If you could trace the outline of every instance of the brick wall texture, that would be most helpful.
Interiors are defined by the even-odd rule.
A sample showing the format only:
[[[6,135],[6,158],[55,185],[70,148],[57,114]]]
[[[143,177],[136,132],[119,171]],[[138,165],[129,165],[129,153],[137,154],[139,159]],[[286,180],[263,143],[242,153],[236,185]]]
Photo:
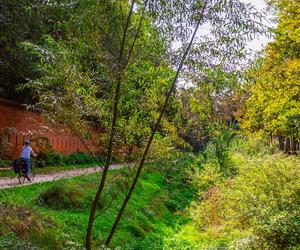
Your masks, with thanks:
[[[87,150],[80,138],[72,133],[67,128],[56,128],[46,123],[42,116],[39,113],[26,110],[23,106],[9,101],[0,99],[0,122],[1,142],[6,141],[9,146],[9,154],[10,158],[14,158],[18,157],[25,139],[31,140],[31,144],[34,151],[38,151],[50,144],[54,151],[66,154],[77,152],[87,152]],[[92,147],[92,142],[88,139],[83,142],[90,147]],[[94,129],[94,133],[101,133],[101,130]]]

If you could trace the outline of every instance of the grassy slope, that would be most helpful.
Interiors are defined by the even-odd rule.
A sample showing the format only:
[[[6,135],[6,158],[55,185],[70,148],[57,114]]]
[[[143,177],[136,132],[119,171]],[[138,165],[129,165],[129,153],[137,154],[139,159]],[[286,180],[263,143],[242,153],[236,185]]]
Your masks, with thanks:
[[[90,175],[66,180],[61,180],[54,183],[37,184],[30,186],[1,191],[0,200],[2,207],[1,211],[6,215],[5,223],[0,224],[0,248],[4,249],[21,243],[21,248],[30,248],[28,244],[34,245],[41,249],[82,249],[88,217],[89,206],[95,192],[95,188],[99,180],[99,175]],[[186,164],[185,160],[176,163],[166,162],[158,162],[147,166],[147,171],[143,175],[129,204],[111,246],[120,246],[124,249],[162,249],[163,239],[174,232],[179,224],[183,224],[187,221],[184,216],[179,215],[178,211],[186,207],[192,199],[194,192],[184,180],[181,167]],[[128,175],[128,170],[111,171],[109,184],[105,198],[99,205],[99,213],[101,207],[105,207],[117,193],[121,192],[110,208],[96,220],[94,229],[95,235],[94,241],[98,246],[107,234],[120,203],[124,196],[127,187],[124,182]],[[48,196],[40,196],[46,192]],[[64,195],[57,196],[57,192]],[[24,219],[19,219],[25,214]],[[44,197],[48,197],[46,203]]]
[[[172,237],[172,250],[200,249],[204,250],[241,249],[250,249],[271,250],[280,249],[300,250],[300,156],[287,156],[279,152],[274,148],[270,147],[254,137],[247,140],[238,141],[237,147],[233,147],[230,156],[230,167],[237,168],[237,174],[226,178],[220,176],[216,171],[212,171],[212,164],[204,164],[201,174],[194,173],[194,184],[198,186],[199,196],[189,209],[192,220],[181,227]]]

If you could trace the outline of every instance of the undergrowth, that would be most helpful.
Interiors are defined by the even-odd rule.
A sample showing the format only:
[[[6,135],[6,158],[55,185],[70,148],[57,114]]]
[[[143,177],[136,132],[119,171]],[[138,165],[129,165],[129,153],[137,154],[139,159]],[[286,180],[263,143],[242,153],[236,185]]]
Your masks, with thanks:
[[[239,249],[243,250],[252,249],[264,250],[289,249],[300,249],[300,158],[296,156],[287,156],[266,145],[261,141],[251,138],[237,138],[233,144],[227,149],[228,155],[226,164],[219,166],[219,161],[215,161],[212,157],[217,157],[211,152],[204,152],[208,157],[199,156],[199,160],[190,173],[191,182],[197,190],[198,197],[189,208],[191,221],[183,226],[180,231],[171,237],[167,242],[166,249],[178,250],[187,249]],[[229,176],[225,165],[230,169],[236,169]],[[206,148],[211,151],[211,146]]]

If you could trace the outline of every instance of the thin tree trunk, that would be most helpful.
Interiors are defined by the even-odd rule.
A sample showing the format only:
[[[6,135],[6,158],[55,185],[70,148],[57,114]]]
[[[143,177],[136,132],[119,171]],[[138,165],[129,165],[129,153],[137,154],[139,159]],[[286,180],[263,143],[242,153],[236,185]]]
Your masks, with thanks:
[[[269,146],[272,147],[273,145],[273,138],[272,134],[270,134],[269,139]]]
[[[118,70],[117,83],[115,93],[113,111],[112,124],[111,129],[108,149],[107,154],[106,161],[99,186],[96,193],[91,209],[89,219],[86,236],[86,249],[89,250],[91,249],[91,237],[97,206],[98,203],[104,188],[110,163],[111,163],[112,153],[113,144],[116,126],[117,121],[118,107],[122,79],[123,77],[123,71],[124,67],[122,64],[124,50],[127,31],[128,31],[129,24],[132,14],[134,5],[136,0],[132,0],[129,12],[124,29],[118,61],[118,66],[117,64]]]
[[[117,227],[119,223],[127,204],[129,201],[134,190],[142,170],[145,161],[152,142],[155,134],[160,124],[162,118],[165,112],[170,98],[175,87],[180,73],[184,63],[192,44],[198,29],[203,18],[205,7],[206,9],[206,2],[202,10],[198,21],[190,41],[183,55],[179,65],[177,71],[170,88],[168,92],[159,117],[153,129],[147,144],[140,162],[135,177],[128,193],[125,198],[120,210],[108,236],[105,242],[105,244],[107,247],[110,243]]]
[[[279,149],[282,151],[284,151],[284,137],[280,135],[279,137],[278,135],[279,145]]]
[[[291,140],[292,140],[291,146],[292,154],[297,154],[297,141],[294,136]]]
[[[139,22],[138,28],[136,33],[132,44],[129,50],[129,52],[127,56],[126,64],[128,65],[132,53],[136,42],[141,29],[144,17],[144,14],[149,0],[146,0],[144,4],[144,8],[143,8]]]
[[[285,153],[289,153],[290,151],[290,138],[285,138]]]

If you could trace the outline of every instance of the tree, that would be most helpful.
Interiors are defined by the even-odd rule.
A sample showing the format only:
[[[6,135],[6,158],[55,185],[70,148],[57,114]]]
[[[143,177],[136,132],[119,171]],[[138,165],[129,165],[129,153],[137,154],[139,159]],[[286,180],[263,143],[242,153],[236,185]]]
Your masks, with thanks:
[[[37,101],[34,107],[39,109],[48,119],[59,125],[64,124],[81,137],[90,137],[89,124],[95,124],[105,129],[105,135],[104,142],[108,143],[106,162],[96,197],[93,203],[87,235],[87,249],[91,244],[90,239],[97,205],[104,187],[107,173],[114,149],[116,144],[120,147],[124,145],[129,146],[144,144],[144,137],[151,133],[150,126],[158,115],[159,108],[169,80],[174,75],[165,58],[166,47],[159,33],[144,15],[145,6],[148,2],[141,3],[139,11],[133,11],[134,1],[130,6],[127,1],[109,2],[105,4],[94,1],[81,1],[69,20],[61,24],[67,35],[59,38],[48,36],[39,42],[43,45],[23,41],[22,46],[26,52],[36,56],[39,60],[35,65],[35,70],[41,75],[37,79],[33,79],[27,84],[22,85],[19,90],[30,88]],[[166,116],[161,132],[173,131],[172,125]],[[122,31],[124,22],[128,24],[127,30]],[[103,148],[97,144],[97,153]],[[123,15],[127,10],[129,14],[127,18]],[[118,39],[120,35],[124,35],[122,39]],[[139,50],[135,50],[135,46],[139,46]],[[104,138],[100,138],[102,143]]]
[[[62,37],[65,35],[63,30],[59,26],[67,21],[74,11],[74,4],[70,4],[69,0],[59,1],[52,1],[51,4],[47,2],[39,0],[29,1],[25,0],[19,1],[14,0],[10,1],[6,1],[0,0],[1,9],[0,24],[0,62],[0,96],[6,98],[13,98],[23,102],[30,103],[33,101],[29,91],[26,91],[21,94],[15,91],[16,86],[27,83],[29,79],[35,79],[39,76],[31,66],[35,61],[35,57],[27,53],[20,48],[20,42],[29,41],[36,44],[40,44],[41,38],[46,35],[58,36]]]
[[[203,150],[211,136],[208,132],[207,128],[213,123],[221,120],[228,123],[235,122],[235,113],[239,105],[237,91],[239,88],[239,83],[240,71],[237,69],[227,72],[222,69],[214,68],[205,73],[204,79],[197,79],[194,74],[191,77],[187,76],[191,86],[187,88],[180,88],[176,96],[181,100],[182,104],[181,109],[177,118],[180,136],[192,146],[194,151],[199,152],[199,150]]]
[[[180,73],[184,65],[187,56],[192,46],[199,27],[207,22],[211,22],[212,28],[212,34],[217,35],[222,35],[215,45],[220,45],[211,49],[215,56],[218,49],[224,53],[225,52],[225,58],[230,62],[234,62],[236,57],[240,55],[240,46],[244,47],[245,38],[241,36],[247,30],[254,33],[260,31],[256,24],[251,18],[259,14],[256,11],[252,12],[250,6],[244,5],[237,1],[205,1],[192,5],[194,13],[192,13],[190,25],[195,27],[190,40],[183,51],[182,57],[179,62],[176,74],[169,89],[164,103],[162,107],[161,112],[155,124],[137,169],[137,171],[129,191],[126,196],[113,225],[110,233],[105,242],[105,245],[109,245],[126,207],[132,195],[140,175],[154,136],[159,126],[168,104],[168,102],[174,90]],[[195,50],[197,55],[204,48],[203,44],[199,43]],[[222,29],[221,24],[222,23],[229,30]],[[200,64],[202,65],[206,62],[200,60]],[[222,59],[218,66],[224,62]],[[235,34],[230,33],[235,30]],[[224,54],[220,57],[224,59]],[[241,26],[245,29],[240,30]],[[233,43],[238,41],[238,44]],[[230,14],[226,12],[228,10]]]
[[[213,84],[211,71],[219,69],[227,73],[244,54],[246,41],[263,30],[260,24],[252,19],[262,17],[252,6],[243,4],[238,1],[215,1],[173,0],[168,5],[163,1],[136,1],[129,2],[124,0],[101,3],[97,1],[80,1],[69,19],[61,27],[66,35],[62,37],[47,37],[42,45],[29,43],[23,43],[24,48],[30,49],[40,60],[36,67],[41,76],[23,87],[32,87],[38,100],[36,105],[50,118],[67,125],[80,134],[88,134],[88,126],[91,122],[105,126],[108,137],[107,161],[94,203],[100,198],[103,189],[115,139],[119,142],[118,135],[126,139],[125,143],[145,142],[145,137],[149,136],[133,183],[106,243],[108,245],[115,231],[134,189],[153,141],[157,138],[164,138],[167,134],[175,133],[170,121],[176,108],[176,101],[172,96],[176,91],[176,84],[181,70],[192,73],[203,82]],[[90,239],[95,210],[93,205],[87,236],[87,249],[91,247]],[[195,37],[199,26],[210,26],[210,32]],[[174,41],[180,42],[184,47],[174,51],[171,46]],[[143,126],[132,132],[141,121]],[[129,121],[133,123],[128,126],[124,123]],[[179,69],[174,74],[173,68]],[[170,101],[175,105],[168,106]],[[136,109],[138,104],[142,109]],[[192,33],[192,40],[188,39]],[[154,107],[148,105],[155,103]]]
[[[249,97],[246,102],[244,111],[241,117],[242,127],[251,132],[259,132],[268,136],[284,136],[293,140],[292,146],[295,150],[295,144],[298,139],[299,142],[299,120],[298,116],[300,112],[299,94],[300,92],[300,55],[299,50],[300,46],[299,33],[299,28],[300,23],[298,10],[300,6],[298,1],[272,1],[278,11],[277,19],[278,25],[274,31],[275,37],[273,42],[269,43],[262,58],[257,60],[257,62],[248,73],[249,80],[247,86],[250,90],[248,93]],[[289,151],[290,139],[287,140],[285,150]],[[282,150],[284,145],[281,145]]]

